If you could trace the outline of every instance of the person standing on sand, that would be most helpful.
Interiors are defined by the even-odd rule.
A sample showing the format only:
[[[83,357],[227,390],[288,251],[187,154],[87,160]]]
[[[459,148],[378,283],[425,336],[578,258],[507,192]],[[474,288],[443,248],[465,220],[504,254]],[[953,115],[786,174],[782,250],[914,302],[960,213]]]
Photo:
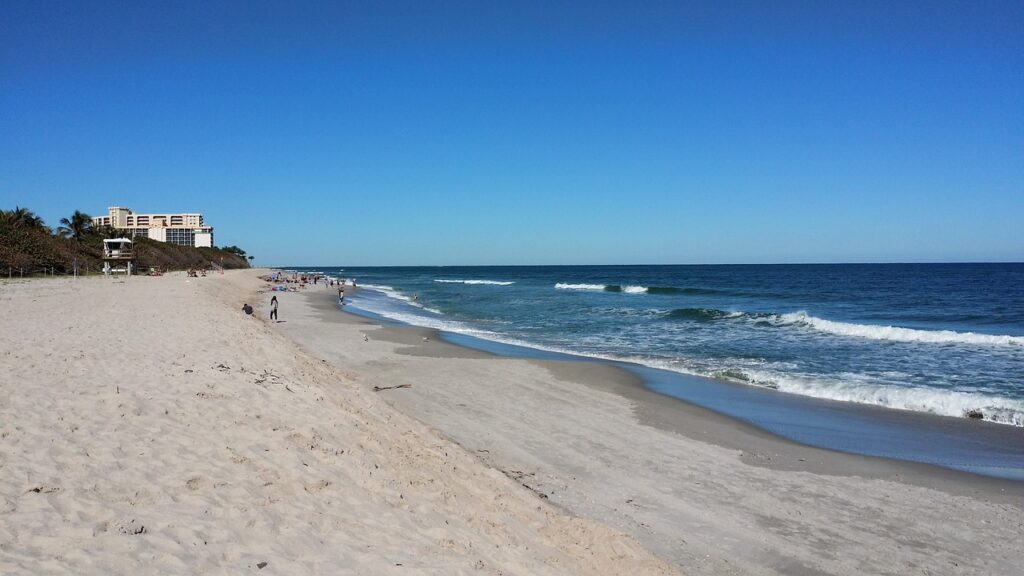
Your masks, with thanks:
[[[276,295],[274,295],[271,300],[271,306],[270,319],[274,320],[278,320],[278,300]]]

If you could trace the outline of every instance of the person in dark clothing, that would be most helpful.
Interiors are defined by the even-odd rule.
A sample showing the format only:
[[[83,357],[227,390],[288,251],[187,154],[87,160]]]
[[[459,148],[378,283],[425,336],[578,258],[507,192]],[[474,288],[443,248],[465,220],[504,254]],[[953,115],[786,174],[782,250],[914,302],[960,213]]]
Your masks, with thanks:
[[[271,302],[271,306],[270,319],[274,320],[278,320],[278,300],[276,295],[273,295]]]
[[[253,313],[253,308],[247,303],[245,303],[242,308],[242,310],[245,314],[250,315]]]

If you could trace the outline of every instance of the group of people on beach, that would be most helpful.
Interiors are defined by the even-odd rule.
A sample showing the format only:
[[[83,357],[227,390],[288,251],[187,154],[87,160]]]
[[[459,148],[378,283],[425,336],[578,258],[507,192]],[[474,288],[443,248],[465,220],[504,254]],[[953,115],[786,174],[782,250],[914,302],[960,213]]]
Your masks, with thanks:
[[[270,281],[276,283],[298,284],[301,288],[308,284],[317,284],[323,276],[318,274],[314,275],[300,274],[296,272],[288,275],[283,272],[275,271],[270,276]]]
[[[263,279],[273,283],[283,283],[275,287],[271,287],[271,291],[295,291],[295,288],[285,288],[283,284],[294,283],[299,284],[299,288],[303,288],[310,283],[317,285],[322,280],[325,287],[329,289],[337,285],[338,292],[338,305],[345,306],[346,287],[350,281],[352,289],[356,288],[356,279],[336,279],[320,274],[309,275],[293,273],[289,276],[276,270]],[[278,298],[275,293],[270,300],[270,319],[279,322],[278,315]],[[241,309],[246,315],[253,315],[254,309],[250,304],[245,303]]]

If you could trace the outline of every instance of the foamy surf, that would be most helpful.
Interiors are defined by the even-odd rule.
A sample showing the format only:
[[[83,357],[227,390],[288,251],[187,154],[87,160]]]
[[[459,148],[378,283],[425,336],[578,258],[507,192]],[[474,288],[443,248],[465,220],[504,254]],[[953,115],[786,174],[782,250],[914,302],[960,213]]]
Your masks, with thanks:
[[[567,283],[555,283],[555,289],[572,290],[583,290],[604,291],[607,285],[601,284]]]
[[[840,322],[818,318],[801,311],[779,315],[779,325],[793,324],[807,326],[819,331],[837,335],[879,340],[886,340],[902,342],[914,342],[938,344],[961,344],[991,346],[1024,346],[1024,337],[1019,336],[983,334],[971,332],[960,332],[949,330],[930,330]]]
[[[930,388],[888,386],[852,381],[824,381],[816,379],[755,373],[749,375],[748,383],[771,387],[784,392],[825,399],[880,406],[888,408],[930,413],[945,416],[978,418],[997,423],[1024,427],[1024,401],[978,393]]]
[[[982,419],[993,423],[1024,427],[1024,401],[989,394],[918,387],[907,387],[868,383],[863,375],[849,374],[848,380],[838,381],[775,373],[771,371],[746,368],[731,368],[717,369],[699,368],[673,361],[639,357],[618,358],[618,359],[659,369],[771,389],[796,395],[953,417]]]
[[[643,286],[629,285],[607,284],[568,283],[556,283],[554,288],[566,290],[601,291],[634,294],[640,294],[647,293],[648,288]]]
[[[514,281],[504,281],[481,279],[434,279],[434,282],[473,285],[487,285],[506,286],[514,284]]]
[[[744,320],[767,323],[779,327],[797,326],[809,328],[820,332],[847,337],[914,343],[945,344],[960,344],[982,346],[1024,346],[1024,337],[1008,335],[997,335],[947,330],[930,330],[868,324],[849,323],[818,318],[803,311],[788,313],[754,313],[702,308],[681,308],[665,313],[663,318],[671,320],[705,321],[724,320]]]
[[[393,299],[398,300],[415,307],[432,313],[438,315],[442,315],[442,312],[433,308],[427,307],[420,303],[416,300],[404,294],[390,286],[384,285],[364,284],[361,288],[377,291]]]
[[[569,283],[559,282],[554,285],[555,289],[570,290],[583,290],[600,291],[618,293],[664,295],[711,296],[741,296],[746,294],[740,292],[708,288],[697,288],[689,287],[683,288],[671,286],[654,286],[582,283]]]

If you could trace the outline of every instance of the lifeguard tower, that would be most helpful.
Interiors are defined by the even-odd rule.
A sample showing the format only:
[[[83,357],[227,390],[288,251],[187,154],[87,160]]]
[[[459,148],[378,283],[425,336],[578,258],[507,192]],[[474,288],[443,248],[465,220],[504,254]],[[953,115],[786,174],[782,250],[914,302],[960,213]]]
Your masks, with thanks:
[[[135,256],[132,240],[127,238],[103,239],[103,248],[104,274],[109,275],[116,273],[124,273],[129,276],[133,273]]]

